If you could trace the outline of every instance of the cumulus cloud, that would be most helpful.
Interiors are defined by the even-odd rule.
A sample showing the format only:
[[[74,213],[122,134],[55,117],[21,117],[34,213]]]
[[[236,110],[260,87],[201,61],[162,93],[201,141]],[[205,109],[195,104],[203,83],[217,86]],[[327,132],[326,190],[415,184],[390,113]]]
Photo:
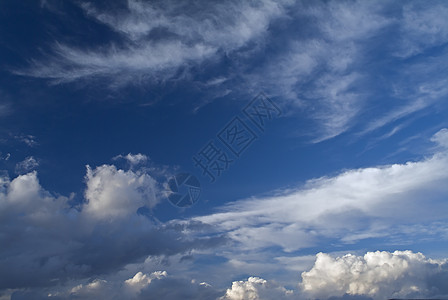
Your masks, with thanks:
[[[89,282],[79,284],[70,289],[60,291],[53,294],[53,297],[57,297],[61,299],[77,299],[81,298],[84,299],[145,299],[141,297],[141,291],[146,288],[155,280],[164,280],[168,275],[166,271],[155,271],[149,274],[146,274],[139,272],[132,277],[124,281],[114,278],[110,280],[101,279],[97,278]]]
[[[363,256],[359,256],[348,254],[344,256],[334,258],[324,253],[317,254],[315,263],[311,270],[302,273],[302,281],[300,285],[304,293],[313,298],[326,299],[332,297],[341,297],[346,294],[366,296],[376,299],[401,298],[436,297],[447,296],[448,290],[445,283],[448,278],[448,260],[435,260],[427,258],[422,254],[409,251],[396,251],[391,253],[384,251],[375,252],[368,252]]]
[[[69,205],[70,197],[56,196],[41,187],[35,171],[12,179],[2,175],[0,185],[0,225],[2,229],[1,244],[8,246],[0,248],[0,277],[4,279],[0,284],[0,289],[40,288],[54,286],[53,278],[62,284],[68,280],[98,279],[72,285],[68,290],[73,296],[80,295],[87,299],[105,295],[108,299],[129,292],[138,299],[165,295],[166,299],[187,298],[257,299],[286,298],[297,295],[277,283],[256,277],[234,282],[227,291],[221,291],[208,284],[194,283],[184,277],[171,277],[162,272],[148,272],[138,271],[120,281],[110,275],[129,265],[140,263],[149,256],[166,256],[185,253],[189,254],[195,249],[202,253],[232,240],[231,249],[225,246],[219,254],[228,259],[220,273],[232,275],[232,270],[262,270],[266,260],[264,249],[279,247],[287,252],[320,245],[319,241],[329,239],[340,245],[374,237],[410,236],[419,238],[418,231],[428,238],[446,239],[446,233],[432,229],[443,229],[446,209],[445,202],[448,158],[444,148],[440,152],[419,161],[345,171],[339,175],[311,180],[302,187],[269,197],[243,200],[222,207],[220,212],[185,220],[176,220],[163,224],[136,213],[140,204],[149,207],[156,204],[150,196],[156,188],[151,175],[142,170],[121,170],[111,164],[87,169],[85,197],[87,201],[75,209]],[[437,282],[445,277],[446,262],[427,259],[421,255],[408,252],[369,254],[363,257],[349,256],[337,260],[320,253],[314,267],[303,275],[302,288],[315,297],[353,295],[373,297],[377,294],[410,295],[417,293],[435,295],[446,293]],[[281,257],[277,251],[276,270],[285,269],[285,265],[296,261],[304,266],[301,258],[294,259],[291,255]],[[332,289],[331,285],[338,281],[339,277],[348,276],[336,294],[312,294]],[[434,135],[433,140],[443,145],[447,132],[444,128]],[[332,274],[325,266],[348,266]],[[397,281],[393,290],[384,288],[392,279]],[[15,297],[33,298],[28,294],[16,291]],[[354,278],[351,269],[360,267],[359,277]],[[251,256],[251,251],[258,251],[262,255]],[[289,272],[300,270],[290,265]]]
[[[95,279],[91,282],[86,284],[80,284],[74,287],[70,290],[70,295],[73,296],[81,297],[84,299],[90,299],[94,297],[98,297],[101,294],[105,294],[109,284],[108,281],[99,279]]]
[[[150,208],[154,207],[160,200],[157,196],[157,189],[156,182],[152,177],[145,173],[141,174],[131,171],[118,170],[114,165],[102,165],[92,170],[89,166],[87,166],[85,198],[88,202],[83,208],[84,212],[98,219],[111,218],[120,218],[127,217],[131,214],[136,212],[139,207],[146,206]]]
[[[447,208],[445,203],[448,157],[444,147],[440,151],[419,161],[345,171],[339,175],[311,180],[302,187],[269,197],[241,200],[222,207],[219,212],[182,221],[176,220],[162,224],[136,213],[140,206],[152,207],[158,203],[156,181],[143,170],[122,170],[112,165],[104,165],[94,168],[87,168],[85,197],[86,201],[76,209],[70,206],[70,198],[54,195],[42,188],[35,172],[21,175],[11,180],[6,176],[1,176],[0,193],[0,223],[3,233],[0,238],[2,244],[0,265],[1,289],[52,285],[51,277],[63,281],[69,277],[81,279],[110,273],[129,264],[141,262],[150,255],[172,255],[198,249],[207,249],[219,246],[231,240],[233,251],[263,251],[273,246],[288,252],[319,245],[319,241],[330,239],[337,244],[345,244],[376,237],[395,238],[422,238],[447,239],[444,220]],[[121,283],[130,288],[134,286],[145,296],[169,291],[169,284],[179,284],[186,279],[171,278],[154,282],[157,274],[137,273]],[[232,268],[261,271],[267,256],[252,256],[232,255],[225,246],[220,254],[228,259],[227,272]],[[263,295],[274,286],[260,278],[236,283],[225,296]],[[205,285],[186,285],[188,296],[198,292],[215,295],[217,291]],[[443,146],[448,131],[444,129],[436,133],[432,140]],[[295,261],[281,256],[276,262],[277,269],[285,267],[278,263]],[[173,298],[182,295],[182,291],[172,291]],[[288,294],[281,288],[273,288],[278,292]],[[419,290],[423,292],[423,285],[416,285]],[[107,289],[107,283],[100,282]],[[340,293],[349,293],[349,289]]]
[[[220,296],[221,291],[213,288],[212,286],[206,283],[199,283],[194,280],[190,280],[177,276],[170,275],[165,271],[155,271],[150,273],[145,273],[139,272],[132,277],[123,282],[116,279],[112,281],[97,279],[87,283],[78,285],[66,291],[61,291],[53,295],[59,299],[118,299],[133,299],[137,300],[142,299],[166,299],[170,300],[183,299],[215,299]]]
[[[131,263],[141,262],[149,256],[168,256],[197,249],[205,249],[222,244],[226,240],[221,236],[197,238],[190,235],[190,229],[187,225],[163,224],[149,217],[138,214],[137,210],[141,204],[150,207],[158,202],[153,197],[154,186],[150,174],[122,170],[110,165],[104,165],[93,169],[89,168],[86,177],[86,202],[74,207],[70,205],[72,197],[56,196],[44,189],[40,184],[36,172],[20,175],[12,180],[2,173],[0,181],[0,242],[1,246],[0,251],[0,290],[7,289],[34,288],[50,286],[64,282],[69,279],[81,279],[113,272]],[[201,223],[196,223],[195,227],[201,227]]]
[[[141,272],[136,273],[135,276],[125,281],[125,284],[132,288],[140,290],[145,287],[149,285],[153,279],[160,279],[167,276],[167,272],[165,271],[157,271],[155,272],[154,272],[149,275],[148,274],[144,274]]]
[[[249,277],[247,281],[234,281],[231,288],[227,289],[225,296],[224,296],[219,299],[224,300],[250,300],[273,299],[293,299],[293,290],[288,290],[281,286],[258,277]]]

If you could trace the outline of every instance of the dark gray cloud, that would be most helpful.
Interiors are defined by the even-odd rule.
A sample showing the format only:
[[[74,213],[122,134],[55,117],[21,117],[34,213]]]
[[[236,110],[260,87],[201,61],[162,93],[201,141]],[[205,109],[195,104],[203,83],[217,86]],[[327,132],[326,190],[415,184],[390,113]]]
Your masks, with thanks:
[[[226,241],[225,236],[201,237],[194,237],[188,234],[191,226],[196,228],[202,226],[197,222],[191,225],[161,224],[145,216],[137,214],[136,209],[125,217],[109,214],[106,219],[103,214],[92,214],[88,208],[101,201],[104,191],[109,191],[107,185],[121,184],[119,189],[113,189],[120,196],[120,189],[128,192],[127,196],[136,201],[146,201],[144,194],[140,194],[141,200],[136,196],[132,197],[132,189],[138,190],[141,186],[132,184],[132,178],[142,176],[128,170],[127,176],[112,178],[117,175],[101,173],[102,189],[96,189],[97,193],[78,209],[70,208],[69,204],[70,197],[54,196],[40,186],[35,172],[19,176],[12,180],[2,176],[0,183],[0,226],[1,230],[0,241],[1,246],[0,253],[0,290],[58,285],[69,279],[84,278],[116,271],[131,263],[141,262],[150,255],[168,256],[180,253],[187,253],[194,249],[204,249],[216,247]],[[109,209],[104,205],[103,210]]]

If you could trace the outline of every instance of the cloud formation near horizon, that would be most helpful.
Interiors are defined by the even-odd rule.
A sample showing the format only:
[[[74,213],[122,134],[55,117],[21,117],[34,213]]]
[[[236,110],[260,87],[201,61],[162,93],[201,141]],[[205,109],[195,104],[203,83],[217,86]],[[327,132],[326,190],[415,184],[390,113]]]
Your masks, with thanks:
[[[341,297],[345,295],[360,295],[376,299],[434,297],[446,297],[448,290],[445,283],[448,279],[448,259],[440,260],[429,259],[420,253],[414,253],[410,251],[396,251],[392,253],[384,251],[378,252],[368,252],[363,256],[359,256],[348,254],[341,257],[334,258],[324,253],[317,254],[315,263],[312,269],[302,273],[302,281],[300,285],[304,293],[313,298],[326,299],[332,297]]]
[[[40,185],[36,171],[22,175],[11,180],[3,175],[0,179],[0,226],[2,230],[0,256],[0,289],[12,289],[53,285],[52,278],[58,278],[58,282],[64,282],[68,279],[84,278],[97,274],[107,274],[132,263],[142,261],[150,255],[170,255],[187,252],[193,249],[213,247],[225,241],[222,237],[214,237],[192,238],[188,236],[186,227],[160,223],[153,219],[137,213],[138,208],[143,207],[151,208],[159,202],[157,186],[149,174],[130,170],[126,171],[118,169],[112,165],[103,165],[96,168],[87,167],[85,198],[86,202],[74,207],[70,203],[71,197],[56,196],[46,190]]]
[[[1,210],[2,244],[8,246],[1,250],[2,288],[42,287],[51,286],[51,278],[58,278],[64,282],[69,278],[81,279],[99,275],[110,276],[119,268],[143,261],[150,256],[168,256],[196,251],[199,256],[218,246],[223,247],[218,254],[229,259],[230,266],[234,257],[224,244],[241,253],[262,252],[273,246],[280,246],[286,254],[303,248],[319,245],[318,241],[333,238],[336,243],[344,244],[368,238],[385,237],[385,229],[390,237],[412,234],[417,238],[423,231],[427,238],[446,238],[443,232],[446,207],[445,200],[448,160],[445,143],[447,130],[443,128],[431,139],[443,148],[432,156],[416,162],[346,171],[337,176],[311,180],[302,188],[272,197],[237,201],[221,208],[221,212],[185,220],[176,220],[163,224],[158,224],[146,216],[137,214],[138,207],[156,205],[157,185],[150,175],[138,170],[121,170],[112,165],[103,165],[93,169],[88,166],[86,178],[85,202],[77,209],[70,207],[68,197],[54,196],[39,185],[36,172],[21,175],[12,180],[2,176],[0,200]],[[375,298],[388,294],[407,295],[414,291],[416,296],[436,293],[425,281],[427,277],[446,274],[446,261],[430,261],[420,254],[408,252],[369,253],[363,258],[348,255],[336,260],[319,253],[313,269],[302,274],[302,289],[314,297],[341,296],[345,294],[364,295]],[[264,295],[281,294],[289,298],[293,293],[282,287],[255,277],[246,282],[235,283],[225,294],[223,299],[263,299]],[[151,283],[150,277],[139,274],[127,283],[134,285]],[[429,224],[412,233],[412,221],[405,228],[399,226],[405,220],[413,220],[416,225]],[[85,291],[103,285],[103,281],[94,281],[78,292]],[[382,267],[391,268],[382,279],[374,274]],[[348,282],[335,293],[331,293],[334,282]],[[393,290],[384,288],[390,280],[395,280],[397,287]],[[249,257],[254,265],[264,263],[263,258]],[[422,200],[433,205],[426,212],[421,205]],[[431,232],[431,224],[439,222],[436,232]],[[353,278],[350,264],[360,273]],[[412,274],[420,271],[424,273],[421,277]],[[293,260],[283,260],[284,267]],[[438,293],[443,294],[444,290],[437,286]],[[327,266],[336,273],[326,271]],[[29,271],[23,276],[24,267]],[[33,245],[32,254],[28,246]],[[19,233],[20,238],[12,238]]]

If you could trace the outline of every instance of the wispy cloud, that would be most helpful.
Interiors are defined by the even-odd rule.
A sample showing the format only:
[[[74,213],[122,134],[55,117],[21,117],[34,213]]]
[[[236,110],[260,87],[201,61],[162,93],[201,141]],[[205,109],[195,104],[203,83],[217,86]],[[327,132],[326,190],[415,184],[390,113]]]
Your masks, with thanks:
[[[442,45],[448,41],[448,20],[444,17],[448,12],[448,8],[443,1],[433,1],[430,6],[419,2],[408,3],[403,7],[402,16],[402,21],[400,25],[401,36],[396,54],[398,56],[405,58],[420,54],[429,48],[436,46]]]
[[[147,162],[149,158],[145,155],[140,153],[134,154],[129,153],[126,155],[118,155],[114,157],[113,156],[113,160],[117,160],[122,159],[126,160],[131,166],[132,167],[137,166],[143,164]]]
[[[266,1],[255,3],[228,2],[227,5],[207,2],[183,4],[171,1],[160,3],[151,3],[135,0],[128,0],[125,10],[111,11],[104,8],[99,8],[88,2],[82,2],[81,7],[89,17],[105,25],[122,36],[121,46],[112,43],[96,49],[87,50],[56,42],[53,48],[53,54],[42,60],[34,60],[29,69],[14,71],[18,74],[51,79],[55,82],[67,82],[87,78],[106,77],[119,84],[128,84],[131,79],[140,79],[144,77],[154,80],[161,81],[174,77],[180,68],[187,68],[192,65],[198,65],[220,52],[230,52],[240,48],[250,41],[265,35],[271,21],[282,13],[282,4],[271,1]]]
[[[237,201],[220,208],[220,212],[195,218],[197,220],[214,226],[220,231],[225,232],[240,245],[242,249],[250,250],[267,248],[273,246],[278,246],[289,252],[318,245],[321,239],[334,239],[334,243],[342,244],[369,238],[386,236],[385,228],[389,228],[388,232],[403,222],[429,223],[443,219],[443,214],[439,213],[447,210],[443,197],[448,192],[444,183],[448,178],[448,158],[446,150],[442,150],[431,157],[418,161],[346,171],[334,177],[325,177],[308,181],[304,188],[300,188],[295,191],[287,191],[282,195]],[[434,137],[434,141],[443,144],[446,130],[441,130]]]
[[[364,135],[433,105],[446,93],[443,73],[438,75],[435,67],[446,60],[446,56],[438,54],[423,58],[419,64],[410,60],[448,42],[444,12],[448,9],[443,1],[428,6],[412,3],[395,6],[386,1],[371,3],[357,1],[349,3],[336,1],[305,3],[298,1],[263,1],[255,3],[232,1],[221,3],[202,1],[184,4],[173,1],[153,2],[129,0],[119,9],[111,9],[97,3],[81,2],[80,7],[88,18],[115,33],[113,41],[87,49],[56,40],[49,52],[40,59],[32,59],[28,68],[14,70],[16,74],[50,79],[54,83],[81,81],[88,82],[97,78],[106,79],[111,88],[142,83],[162,84],[169,80],[192,81],[207,93],[213,94],[212,98],[226,96],[232,92],[253,93],[263,90],[292,108],[289,113],[310,119],[309,140],[314,143],[327,140],[354,129]],[[202,78],[198,84],[195,77],[201,75],[214,66],[213,79]],[[219,64],[224,58],[229,66],[220,69]],[[371,108],[380,110],[375,116],[368,115]],[[395,94],[395,90],[404,90],[401,96]],[[396,104],[396,96],[403,100]],[[412,91],[412,86],[422,89]]]
[[[360,133],[364,135],[434,105],[446,96],[446,84],[442,83],[446,75],[446,54],[439,54],[422,57],[413,61],[406,61],[396,55],[401,51],[410,51],[405,57],[416,56],[448,42],[443,11],[448,7],[441,1],[437,5],[421,7],[416,3],[393,8],[389,2],[368,3],[360,1],[348,3],[332,1],[324,4],[318,2],[311,5],[296,4],[295,13],[290,13],[291,20],[309,20],[304,24],[290,21],[290,26],[297,26],[296,30],[291,30],[281,49],[270,55],[257,70],[246,75],[248,84],[255,90],[263,86],[270,94],[290,103],[298,115],[310,119],[313,123],[308,130],[311,134],[313,142],[320,142],[337,136],[352,129],[366,126]],[[373,115],[369,113],[372,108],[379,111]],[[396,94],[397,89],[402,91],[400,95]],[[377,64],[371,65],[374,60]]]
[[[22,174],[30,172],[37,168],[39,166],[39,162],[32,156],[28,156],[30,157],[26,157],[23,161],[17,163],[15,167],[15,170],[16,174]]]

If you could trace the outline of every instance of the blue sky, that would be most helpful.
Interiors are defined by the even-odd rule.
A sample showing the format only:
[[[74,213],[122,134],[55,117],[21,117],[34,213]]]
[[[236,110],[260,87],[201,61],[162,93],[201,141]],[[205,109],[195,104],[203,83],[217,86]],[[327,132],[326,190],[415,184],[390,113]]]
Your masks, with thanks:
[[[379,299],[403,297],[447,298],[448,262],[447,186],[448,148],[448,4],[443,1],[136,1],[41,1],[2,1],[0,5],[0,299],[141,299],[154,298],[175,299]],[[168,199],[170,178],[183,172],[197,177],[202,188],[199,201],[189,208],[174,207]],[[230,162],[213,182],[194,161],[211,141]],[[220,139],[228,132],[237,121],[251,140],[239,154],[229,151]],[[243,111],[257,107],[263,114],[263,127],[258,127]]]

